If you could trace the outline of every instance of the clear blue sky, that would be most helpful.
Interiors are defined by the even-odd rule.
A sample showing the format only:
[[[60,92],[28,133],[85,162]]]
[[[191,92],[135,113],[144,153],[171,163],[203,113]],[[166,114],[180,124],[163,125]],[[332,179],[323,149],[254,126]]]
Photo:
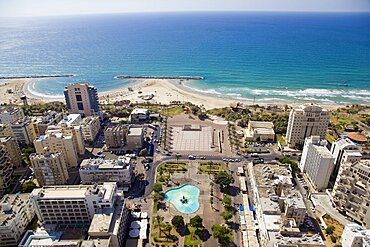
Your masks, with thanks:
[[[157,12],[180,11],[312,11],[335,12],[347,12],[370,11],[370,0],[0,0],[0,16],[33,16],[56,15],[86,14],[103,13],[138,12]]]

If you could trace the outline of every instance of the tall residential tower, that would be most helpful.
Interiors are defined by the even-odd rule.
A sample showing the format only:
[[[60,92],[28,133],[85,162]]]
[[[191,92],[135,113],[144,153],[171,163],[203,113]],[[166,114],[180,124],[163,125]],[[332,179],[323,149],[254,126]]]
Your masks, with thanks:
[[[68,112],[76,114],[81,114],[84,116],[90,116],[96,114],[98,111],[98,96],[96,87],[90,85],[86,83],[76,83],[65,87],[64,93]]]

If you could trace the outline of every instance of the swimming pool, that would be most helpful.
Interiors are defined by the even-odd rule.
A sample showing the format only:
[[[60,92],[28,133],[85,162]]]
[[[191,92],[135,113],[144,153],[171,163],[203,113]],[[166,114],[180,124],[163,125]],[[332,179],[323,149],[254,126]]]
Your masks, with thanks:
[[[195,212],[199,209],[199,199],[200,189],[194,185],[188,184],[183,185],[183,186],[169,190],[165,193],[164,198],[168,201],[172,203],[179,212],[186,214],[191,214]]]

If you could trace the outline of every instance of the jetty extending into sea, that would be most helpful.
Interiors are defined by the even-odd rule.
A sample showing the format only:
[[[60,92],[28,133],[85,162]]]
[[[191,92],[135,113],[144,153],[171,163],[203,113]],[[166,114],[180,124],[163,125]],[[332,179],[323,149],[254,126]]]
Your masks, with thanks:
[[[46,78],[50,78],[67,77],[71,77],[78,76],[75,74],[65,74],[61,75],[40,75],[22,76],[1,76],[0,79],[35,79]]]
[[[174,79],[191,80],[204,80],[204,77],[200,76],[144,76],[126,75],[117,75],[119,76],[114,76],[114,78],[119,79]]]

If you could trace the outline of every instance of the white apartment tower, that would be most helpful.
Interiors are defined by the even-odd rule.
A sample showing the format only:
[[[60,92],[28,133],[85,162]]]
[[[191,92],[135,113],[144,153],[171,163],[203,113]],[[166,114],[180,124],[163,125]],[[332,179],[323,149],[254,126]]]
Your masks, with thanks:
[[[49,149],[45,146],[43,154],[37,154],[35,153],[30,155],[31,165],[34,171],[37,180],[40,186],[62,185],[66,183],[68,179],[67,165],[64,159],[63,154],[58,152],[52,154]]]
[[[336,207],[341,211],[345,212],[349,216],[367,228],[370,228],[370,160],[363,159],[355,162],[343,162],[340,166],[339,172],[332,192],[333,201]]]
[[[327,188],[329,181],[329,179],[334,167],[334,159],[330,152],[326,147],[328,141],[321,140],[320,136],[312,136],[307,138],[306,138],[302,154],[301,160],[299,165],[302,172],[305,172],[318,191],[323,190]]]
[[[312,136],[319,136],[324,139],[326,131],[328,127],[330,118],[328,110],[324,109],[317,105],[311,104],[305,104],[291,110],[289,118],[286,136],[286,140],[289,147],[295,148],[299,148],[303,146],[305,138]]]
[[[35,213],[30,200],[30,194],[23,193],[21,194],[10,194],[6,195],[1,199],[0,204],[1,209],[0,214],[0,245],[3,247],[11,247],[18,246],[18,242],[19,242],[28,225],[34,217]]]

